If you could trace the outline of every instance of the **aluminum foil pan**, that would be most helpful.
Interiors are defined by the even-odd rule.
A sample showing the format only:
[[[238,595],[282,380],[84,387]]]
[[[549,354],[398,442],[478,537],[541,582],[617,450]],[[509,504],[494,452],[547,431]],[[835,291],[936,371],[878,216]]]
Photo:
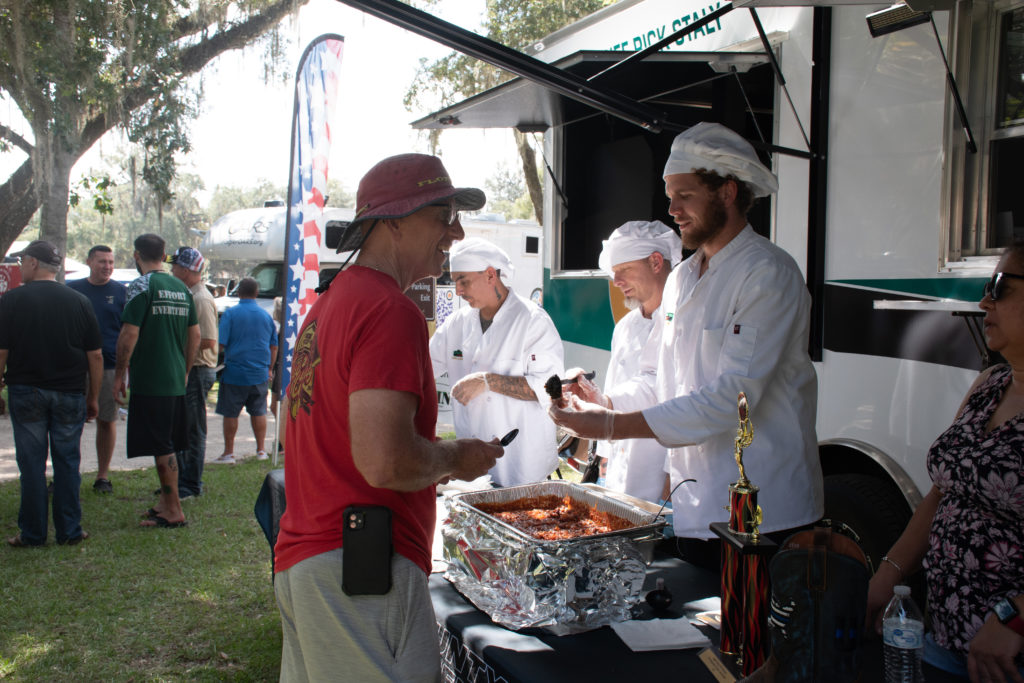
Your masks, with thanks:
[[[496,622],[511,629],[542,627],[556,634],[579,632],[630,619],[641,594],[649,554],[646,558],[642,545],[653,546],[666,522],[662,516],[654,517],[650,512],[569,482],[551,481],[536,484],[458,494],[448,499],[448,517],[442,530],[445,558],[449,565],[445,576],[460,592]],[[553,495],[570,498],[635,524],[629,529],[559,541],[541,541],[475,508],[477,503],[504,503],[525,498]]]

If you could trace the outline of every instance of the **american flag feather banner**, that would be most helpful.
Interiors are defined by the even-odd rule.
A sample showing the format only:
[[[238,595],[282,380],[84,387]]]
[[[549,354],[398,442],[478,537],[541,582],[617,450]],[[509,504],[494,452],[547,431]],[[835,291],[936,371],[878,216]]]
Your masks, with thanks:
[[[296,76],[288,199],[284,273],[282,280],[286,285],[283,297],[284,310],[283,353],[281,388],[283,394],[289,383],[293,351],[298,332],[307,313],[315,300],[319,277],[319,256],[325,228],[324,209],[328,178],[328,163],[331,141],[331,128],[337,96],[344,38],[334,34],[324,34],[313,40],[303,53]]]

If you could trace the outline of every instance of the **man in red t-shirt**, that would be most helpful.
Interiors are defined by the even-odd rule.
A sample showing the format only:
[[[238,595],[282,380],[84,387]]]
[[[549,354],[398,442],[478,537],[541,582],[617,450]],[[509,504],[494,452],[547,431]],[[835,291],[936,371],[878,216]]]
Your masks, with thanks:
[[[402,292],[418,279],[441,274],[446,250],[464,235],[457,212],[482,208],[486,198],[479,189],[455,188],[438,157],[407,153],[381,161],[364,176],[357,191],[357,213],[349,231],[360,231],[363,242],[354,266],[338,275],[310,310],[295,343],[286,417],[286,505],[275,550],[275,591],[282,618],[283,642],[281,680],[434,681],[440,675],[437,631],[427,586],[436,507],[435,483],[452,479],[471,480],[486,473],[504,452],[499,445],[474,439],[435,441],[437,405],[425,317]],[[382,506],[390,509],[392,547],[390,590],[383,594],[361,594],[343,574],[343,513],[349,506]],[[354,547],[347,561],[361,566],[375,558],[355,554],[366,549]]]

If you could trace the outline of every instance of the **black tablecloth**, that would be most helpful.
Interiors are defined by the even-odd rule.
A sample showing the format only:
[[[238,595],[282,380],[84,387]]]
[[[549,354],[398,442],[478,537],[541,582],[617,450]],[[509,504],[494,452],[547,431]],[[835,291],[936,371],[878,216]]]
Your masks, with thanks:
[[[430,576],[429,586],[441,636],[442,666],[447,681],[500,682],[600,682],[651,683],[672,680],[688,683],[713,683],[716,679],[698,658],[699,649],[646,652],[632,652],[609,626],[570,636],[552,636],[537,628],[515,632],[498,625],[464,598],[440,573]],[[648,569],[643,591],[653,589],[657,579],[662,577],[673,596],[673,604],[667,611],[656,614],[642,601],[639,619],[683,617],[683,603],[720,594],[719,575],[670,557],[658,556]],[[879,638],[865,642],[863,681],[883,681],[881,644]],[[717,653],[718,632],[710,628],[700,627],[711,639]],[[739,672],[730,664],[730,671],[739,679]]]
[[[498,625],[464,598],[439,573],[431,576],[429,585],[441,636],[443,668],[447,681],[522,681],[526,682],[619,681],[642,683],[682,679],[687,683],[715,682],[714,678],[697,656],[698,649],[633,653],[609,627],[569,636],[551,636],[536,628],[515,632]],[[685,602],[719,595],[719,581],[717,575],[672,558],[657,558],[649,568],[644,590],[654,588],[657,578],[662,578],[673,595],[673,604],[667,611],[656,614],[643,602],[641,618],[674,618],[683,616],[682,606]],[[717,643],[717,632],[709,628],[701,628]]]

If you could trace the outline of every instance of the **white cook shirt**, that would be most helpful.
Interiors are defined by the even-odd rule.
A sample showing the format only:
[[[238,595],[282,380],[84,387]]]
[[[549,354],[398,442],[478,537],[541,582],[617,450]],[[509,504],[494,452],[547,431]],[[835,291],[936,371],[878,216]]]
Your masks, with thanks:
[[[557,447],[554,424],[547,415],[549,400],[543,385],[552,374],[564,375],[564,351],[562,342],[548,314],[540,306],[510,291],[508,297],[499,309],[487,331],[482,331],[478,309],[464,307],[448,317],[429,342],[435,377],[447,373],[452,388],[465,376],[477,372],[486,372],[515,377],[523,376],[536,396],[536,400],[526,401],[487,391],[470,401],[468,405],[452,400],[456,435],[461,438],[472,437],[487,440],[502,436],[515,427],[520,432],[490,472],[493,481],[503,487],[542,481],[557,467]]]
[[[626,439],[615,441],[602,441],[598,443],[598,454],[608,459],[605,482],[607,488],[657,503],[661,499],[666,473],[666,463],[667,449],[653,439]],[[604,391],[606,395],[615,391],[617,387],[635,378],[641,371],[641,359],[643,350],[648,343],[652,344],[652,352],[656,354],[660,335],[652,335],[657,320],[661,319],[661,307],[652,312],[651,318],[644,318],[640,308],[630,311],[615,325],[611,345],[611,353],[604,383]]]
[[[643,410],[644,418],[660,442],[669,447],[669,470],[673,487],[684,478],[695,477],[697,482],[679,486],[672,497],[675,534],[681,537],[714,538],[707,525],[728,520],[728,486],[740,477],[733,455],[738,422],[737,395],[746,393],[754,432],[752,445],[745,449],[743,461],[749,481],[760,488],[757,500],[763,510],[763,533],[810,524],[823,515],[823,482],[817,451],[815,425],[817,387],[816,374],[807,352],[810,297],[794,259],[748,226],[710,260],[705,275],[699,276],[703,253],[699,250],[671,272],[662,299],[662,334],[655,365],[649,359],[643,370],[646,383],[635,383],[611,397],[617,411]]]

